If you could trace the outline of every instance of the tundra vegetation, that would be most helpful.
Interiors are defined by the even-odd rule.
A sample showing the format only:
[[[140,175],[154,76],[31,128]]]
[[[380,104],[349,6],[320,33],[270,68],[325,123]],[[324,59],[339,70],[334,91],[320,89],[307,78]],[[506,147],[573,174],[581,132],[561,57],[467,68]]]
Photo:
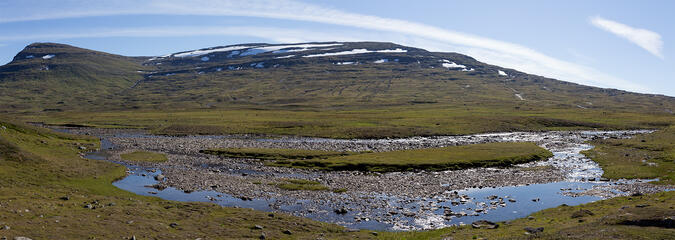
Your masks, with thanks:
[[[58,133],[16,122],[39,122],[56,125],[146,129],[152,133],[170,135],[204,134],[208,135],[231,134],[287,135],[340,138],[381,138],[519,131],[653,129],[658,131],[631,139],[596,140],[590,143],[598,147],[585,153],[601,165],[607,178],[659,178],[654,184],[673,184],[674,98],[591,87],[528,74],[479,62],[469,56],[453,53],[437,53],[390,43],[356,42],[333,47],[333,51],[403,49],[407,51],[310,58],[299,57],[279,59],[271,52],[248,56],[228,57],[230,51],[209,55],[209,61],[200,60],[201,56],[184,58],[172,57],[152,60],[148,57],[127,57],[53,43],[30,44],[8,64],[0,67],[0,114],[14,121],[0,120],[0,228],[0,236],[16,236],[26,232],[36,239],[96,239],[136,237],[140,239],[191,239],[223,236],[237,238],[308,239],[324,238],[439,239],[515,239],[532,238],[555,239],[669,239],[673,237],[674,195],[672,191],[647,195],[621,197],[575,206],[562,206],[537,212],[528,217],[500,223],[497,229],[476,229],[467,225],[428,231],[398,232],[345,231],[343,227],[278,213],[272,214],[245,209],[221,207],[213,204],[176,202],[136,195],[116,188],[110,183],[125,176],[125,167],[111,163],[81,158],[82,152],[100,147],[96,138]],[[246,149],[211,152],[239,157],[258,158],[276,165],[334,170],[359,168],[371,171],[433,170],[488,166],[504,166],[550,155],[532,144],[488,144],[482,145],[384,153],[333,153],[292,150]],[[312,190],[342,192],[344,189],[325,189],[319,184],[288,179],[277,186],[296,191]],[[125,156],[129,161],[163,161],[166,157],[140,152]],[[442,67],[444,59],[474,70],[466,71]],[[399,60],[380,63],[373,62],[384,58]],[[307,54],[322,53],[326,50],[308,50]],[[352,65],[337,65],[346,61],[360,62]],[[47,60],[38,56],[55,55]]]
[[[302,168],[310,168],[324,170],[343,170],[377,172],[404,171],[415,171],[420,170],[433,171],[454,170],[483,167],[506,167],[517,164],[546,159],[552,156],[551,152],[532,143],[487,143],[462,146],[392,151],[386,152],[370,152],[358,153],[289,149],[218,149],[206,150],[202,152],[229,157],[239,157],[271,160],[268,165]]]

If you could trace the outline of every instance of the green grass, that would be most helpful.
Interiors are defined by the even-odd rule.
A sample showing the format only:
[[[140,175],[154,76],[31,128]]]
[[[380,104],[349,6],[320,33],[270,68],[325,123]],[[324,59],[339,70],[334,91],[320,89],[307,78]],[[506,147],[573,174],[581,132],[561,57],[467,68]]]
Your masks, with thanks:
[[[275,185],[281,189],[293,191],[301,190],[318,191],[328,190],[329,188],[325,186],[318,182],[309,180],[301,179],[284,179],[282,180],[286,183],[280,183]]]
[[[346,138],[379,138],[424,135],[448,135],[493,132],[586,129],[601,129],[662,128],[674,123],[675,98],[588,87],[525,74],[516,74],[507,79],[496,76],[496,66],[486,65],[466,56],[450,53],[433,53],[417,50],[404,54],[393,54],[402,61],[398,63],[337,66],[317,58],[303,58],[279,68],[249,69],[198,74],[196,67],[207,69],[225,65],[259,62],[266,58],[276,62],[270,54],[227,59],[227,63],[214,59],[208,62],[196,61],[167,62],[161,65],[141,65],[142,59],[119,56],[57,44],[38,44],[24,50],[15,61],[0,68],[0,112],[19,117],[26,121],[41,121],[54,124],[76,124],[99,127],[120,127],[145,128],[159,134],[259,134],[292,135]],[[476,69],[473,73],[438,68],[438,59],[449,59]],[[388,43],[345,43],[344,48],[401,47]],[[150,80],[134,84],[145,76],[136,70],[165,72],[181,71],[174,75],[155,74]],[[58,55],[52,59],[25,59],[28,54],[39,56],[49,53]],[[48,71],[39,70],[45,63],[54,67]],[[525,101],[515,98],[514,91],[524,95]],[[412,60],[410,54],[428,55]],[[351,59],[368,56],[344,56]],[[330,61],[340,61],[336,56]]]
[[[19,124],[0,121],[0,136],[0,216],[0,224],[11,226],[11,230],[0,230],[0,236],[6,236],[10,239],[17,236],[25,236],[35,239],[127,239],[133,235],[140,239],[170,239],[223,238],[258,239],[262,231],[271,239],[316,239],[322,234],[327,238],[369,238],[368,232],[344,233],[343,227],[278,213],[271,216],[267,213],[248,209],[229,208],[207,203],[173,202],[154,197],[139,196],[116,188],[110,183],[126,175],[124,166],[107,162],[81,158],[78,146],[98,147],[98,139],[58,133]],[[251,230],[254,225],[264,226],[263,230]],[[96,209],[84,209],[85,204],[92,204]],[[282,232],[287,229],[294,233],[288,236]],[[178,227],[170,227],[170,223],[177,223]],[[66,196],[70,199],[62,200]]]
[[[675,184],[675,126],[670,127],[653,133],[639,135],[629,139],[602,139],[593,141],[590,143],[596,147],[583,153],[599,164],[603,168],[604,172],[603,176],[610,179],[626,178],[630,179],[637,178],[647,179],[660,178],[659,184]]]
[[[348,155],[354,153],[344,152],[314,150],[292,149],[278,149],[256,148],[229,148],[227,149],[215,149],[201,150],[200,152],[208,154],[216,155],[231,158],[251,158],[267,160],[278,160],[301,159],[313,159],[320,158],[324,159],[330,157]]]
[[[478,144],[437,148],[393,151],[389,152],[366,153],[344,156],[330,157],[325,159],[291,160],[279,160],[269,165],[305,168],[313,168],[325,170],[351,170],[381,172],[398,171],[427,170],[431,171],[452,170],[482,167],[504,167],[516,164],[546,159],[552,156],[551,152],[532,143],[489,143],[485,144]]]
[[[146,128],[157,134],[177,135],[194,134],[242,134],[293,135],[338,138],[378,138],[441,135],[455,135],[494,132],[592,129],[603,129],[607,130],[645,128],[662,128],[675,123],[675,118],[671,115],[652,115],[643,113],[615,111],[566,109],[553,107],[549,108],[536,106],[524,107],[516,110],[510,105],[482,103],[470,106],[460,106],[444,104],[432,104],[421,106],[393,106],[351,110],[319,110],[241,109],[161,110],[90,112],[70,112],[16,115],[26,121],[37,121],[53,124],[78,124],[96,127],[111,128]]]
[[[136,151],[131,153],[121,154],[120,156],[123,160],[137,162],[164,162],[168,160],[167,156],[165,154],[161,153],[142,151]]]

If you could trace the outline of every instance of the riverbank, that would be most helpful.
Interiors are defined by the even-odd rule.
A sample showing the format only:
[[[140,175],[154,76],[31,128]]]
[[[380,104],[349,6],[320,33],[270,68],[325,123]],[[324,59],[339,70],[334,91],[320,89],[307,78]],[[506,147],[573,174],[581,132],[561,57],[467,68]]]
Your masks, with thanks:
[[[506,213],[508,209],[523,208],[523,202],[536,202],[538,206],[528,206],[526,211],[532,212],[565,203],[574,205],[607,197],[632,194],[614,190],[620,186],[633,184],[629,182],[612,182],[600,181],[602,172],[596,164],[578,153],[590,147],[584,141],[600,138],[625,138],[640,132],[623,131],[617,132],[560,132],[488,134],[464,136],[377,140],[345,140],[287,137],[265,139],[249,136],[208,136],[174,137],[147,135],[130,132],[111,134],[115,130],[105,130],[109,132],[106,141],[110,141],[116,148],[109,151],[111,160],[120,161],[119,154],[141,150],[167,153],[169,161],[162,163],[132,163],[148,169],[159,169],[163,179],[145,192],[153,192],[170,187],[186,192],[213,191],[212,201],[219,202],[218,192],[226,199],[234,198],[260,201],[261,209],[269,209],[336,223],[351,227],[386,230],[433,229],[467,222],[479,217],[498,215],[497,220],[512,219],[523,214]],[[371,151],[375,152],[494,142],[510,142],[514,141],[532,141],[554,153],[554,157],[546,161],[520,165],[513,168],[480,168],[455,171],[374,173],[345,171],[329,172],[268,166],[256,159],[224,158],[199,153],[201,149],[220,148],[281,148],[335,151]],[[555,191],[533,191],[514,200],[507,192],[492,199],[479,199],[459,192],[474,189],[479,190],[515,186],[525,187],[529,185],[546,184],[556,182],[565,183],[554,187]],[[289,178],[315,181],[326,187],[327,191],[298,191],[279,188],[277,183]],[[608,185],[607,189],[582,200],[573,198],[581,191],[592,188],[597,185]],[[648,184],[632,190],[644,193],[663,191]],[[544,199],[543,194],[552,194],[558,198],[548,202],[531,201],[537,199]]]

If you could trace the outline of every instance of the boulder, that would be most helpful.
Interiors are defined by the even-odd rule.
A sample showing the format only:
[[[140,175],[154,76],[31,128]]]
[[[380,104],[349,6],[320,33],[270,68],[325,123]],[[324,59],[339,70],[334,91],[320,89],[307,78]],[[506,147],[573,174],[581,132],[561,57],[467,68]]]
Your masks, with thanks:
[[[495,229],[499,227],[499,225],[493,222],[485,220],[479,220],[474,222],[470,225],[474,228],[487,229]]]

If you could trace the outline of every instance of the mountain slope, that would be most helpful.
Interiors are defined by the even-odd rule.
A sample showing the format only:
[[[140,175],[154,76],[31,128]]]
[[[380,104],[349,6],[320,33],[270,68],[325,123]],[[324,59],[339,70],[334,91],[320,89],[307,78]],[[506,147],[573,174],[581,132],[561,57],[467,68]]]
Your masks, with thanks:
[[[126,57],[74,47],[62,44],[46,43],[36,43],[28,46],[13,58],[13,62],[0,67],[0,108],[18,111],[30,110],[59,109],[67,105],[71,108],[96,102],[105,97],[120,93],[133,85],[136,80],[142,78],[142,74],[136,71],[144,68],[140,65],[141,59]]]
[[[211,48],[170,54],[162,57],[134,58],[114,55],[58,44],[31,44],[18,54],[10,64],[0,67],[0,88],[5,104],[12,103],[12,109],[21,110],[32,108],[69,110],[151,108],[189,108],[247,106],[263,107],[352,108],[375,106],[396,106],[414,104],[429,104],[470,105],[474,104],[576,108],[589,108],[662,113],[671,113],[675,108],[673,97],[632,93],[618,90],[596,88],[541,77],[482,63],[470,57],[454,53],[440,53],[388,43],[370,42],[330,42],[295,44],[246,44]]]

